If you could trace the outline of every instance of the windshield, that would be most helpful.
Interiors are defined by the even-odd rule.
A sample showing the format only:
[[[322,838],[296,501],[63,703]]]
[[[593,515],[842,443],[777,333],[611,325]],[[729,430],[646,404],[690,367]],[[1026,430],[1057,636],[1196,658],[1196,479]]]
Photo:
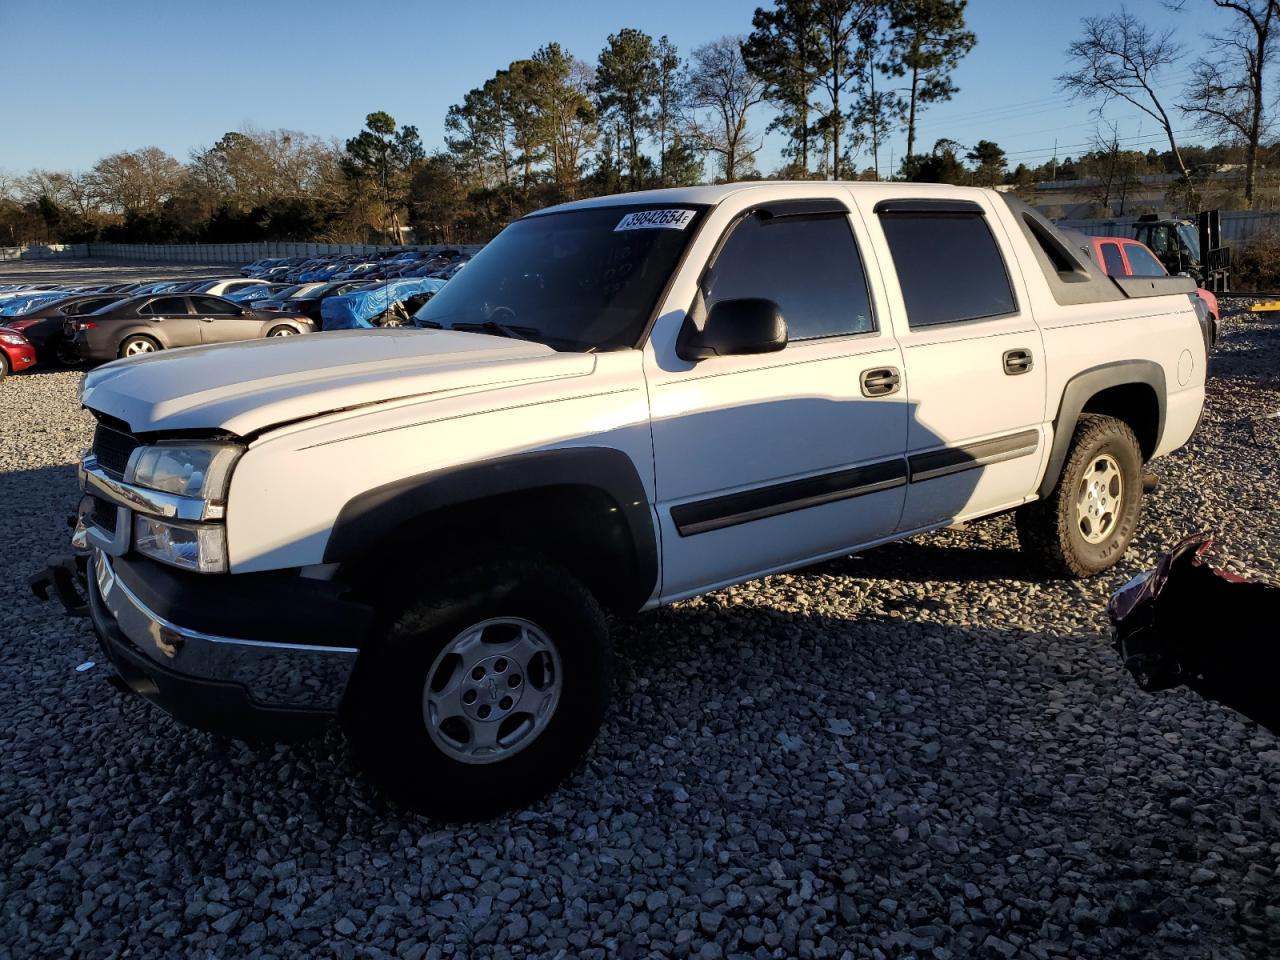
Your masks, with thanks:
[[[1177,227],[1178,236],[1190,252],[1191,257],[1197,261],[1201,261],[1201,253],[1199,243],[1199,238],[1196,230],[1190,224],[1180,223]]]
[[[701,208],[620,207],[614,206],[531,216],[513,223],[485,247],[414,316],[416,325],[503,333],[543,342],[557,349],[577,350],[629,348],[635,346],[660,295],[702,217]]]

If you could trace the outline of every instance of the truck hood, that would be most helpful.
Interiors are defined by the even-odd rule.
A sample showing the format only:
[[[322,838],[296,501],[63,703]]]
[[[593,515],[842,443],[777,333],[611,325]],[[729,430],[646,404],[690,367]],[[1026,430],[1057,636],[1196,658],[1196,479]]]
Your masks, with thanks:
[[[81,401],[91,409],[127,422],[134,432],[205,429],[246,436],[276,425],[348,408],[459,389],[494,388],[506,384],[586,375],[595,368],[592,355],[557,352],[542,344],[473,333],[409,329],[335,332],[170,350],[112,362],[86,374]]]

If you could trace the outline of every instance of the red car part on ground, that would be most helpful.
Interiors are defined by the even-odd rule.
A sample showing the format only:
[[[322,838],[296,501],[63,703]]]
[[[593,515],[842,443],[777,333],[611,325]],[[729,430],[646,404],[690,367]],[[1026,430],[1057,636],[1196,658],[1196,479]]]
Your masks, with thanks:
[[[36,353],[32,344],[20,333],[0,325],[0,381],[10,372],[22,372],[36,363]]]

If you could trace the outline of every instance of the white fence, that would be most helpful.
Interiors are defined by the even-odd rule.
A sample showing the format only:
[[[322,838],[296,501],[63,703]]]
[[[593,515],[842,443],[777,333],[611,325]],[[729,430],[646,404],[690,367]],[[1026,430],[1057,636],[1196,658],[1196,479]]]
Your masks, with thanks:
[[[36,260],[66,258],[82,258],[89,255],[87,244],[40,244],[31,246],[0,247],[0,261],[23,260]]]
[[[1259,210],[1255,211],[1222,211],[1221,216],[1221,236],[1224,244],[1247,244],[1260,234],[1269,231],[1280,231],[1280,210]],[[1107,219],[1064,219],[1055,221],[1059,227],[1074,229],[1093,236],[1113,236],[1132,237],[1136,217]]]
[[[470,244],[446,245],[387,246],[348,244],[330,244],[299,242],[261,242],[233,244],[140,244],[92,243],[87,245],[87,256],[142,261],[186,263],[230,264],[241,265],[265,258],[310,257],[337,255],[371,255],[380,251],[396,249],[416,249],[430,252],[447,249],[460,249],[467,252],[476,252],[481,245]]]

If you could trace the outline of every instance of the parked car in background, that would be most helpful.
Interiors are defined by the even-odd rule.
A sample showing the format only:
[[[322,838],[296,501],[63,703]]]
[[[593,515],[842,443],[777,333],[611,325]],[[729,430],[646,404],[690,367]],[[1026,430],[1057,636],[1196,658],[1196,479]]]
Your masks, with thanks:
[[[64,334],[64,324],[67,319],[86,315],[125,299],[125,294],[77,294],[38,306],[29,311],[1,321],[7,328],[22,333],[31,343],[35,349],[38,362],[52,364],[61,357]]]
[[[82,361],[103,361],[155,352],[162,349],[272,337],[282,337],[313,332],[315,327],[309,318],[300,315],[250,309],[224,298],[207,295],[171,294],[131,298],[79,318],[69,318],[64,325],[64,334],[73,346],[71,356]]]
[[[327,283],[301,285],[303,289],[289,298],[254,304],[255,308],[277,310],[304,315],[311,319],[318,330],[323,329],[322,318],[322,305],[327,299],[370,287],[375,284],[365,281],[335,281]]]
[[[337,279],[339,274],[348,269],[358,261],[354,258],[346,258],[330,262],[304,272],[299,275],[298,279],[303,282],[314,281],[324,281]]]
[[[334,277],[338,280],[377,280],[386,279],[389,274],[389,264],[385,261],[359,263],[341,272]]]
[[[286,258],[264,258],[241,267],[240,274],[245,277],[259,277],[268,270],[279,265],[287,265],[288,262]]]
[[[188,289],[192,292],[222,296],[250,287],[264,287],[268,285],[268,281],[256,278],[223,278],[197,281]]]
[[[0,326],[0,380],[4,380],[11,372],[20,372],[34,365],[37,361],[35,349],[23,334]]]
[[[40,295],[59,292],[57,288],[46,286],[25,286],[8,290],[0,291],[0,309],[8,302],[23,298],[28,298]]]
[[[1140,241],[1121,237],[1088,236],[1071,232],[1079,238],[1083,238],[1090,257],[1111,277],[1152,278],[1167,277],[1169,273],[1163,264],[1147,246]],[[1216,342],[1220,315],[1216,295],[1203,287],[1197,287],[1195,294],[1203,305],[1202,326],[1204,330],[1206,348],[1211,349]]]
[[[243,288],[222,295],[228,299],[240,303],[252,303],[258,300],[270,298],[280,294],[284,291],[289,290],[293,285],[281,282],[268,282],[263,284]]]
[[[286,280],[291,278],[293,269],[293,265],[277,265],[261,273],[259,278],[272,282]]]
[[[23,314],[71,295],[68,291],[57,290],[38,293],[22,294],[16,297],[8,298],[0,304],[0,323],[7,323],[8,318]]]
[[[300,297],[311,291],[326,285],[321,282],[310,282],[308,283],[284,284],[281,289],[269,296],[263,297],[256,297],[248,301],[257,309],[280,310],[285,309],[282,303],[296,297]]]

